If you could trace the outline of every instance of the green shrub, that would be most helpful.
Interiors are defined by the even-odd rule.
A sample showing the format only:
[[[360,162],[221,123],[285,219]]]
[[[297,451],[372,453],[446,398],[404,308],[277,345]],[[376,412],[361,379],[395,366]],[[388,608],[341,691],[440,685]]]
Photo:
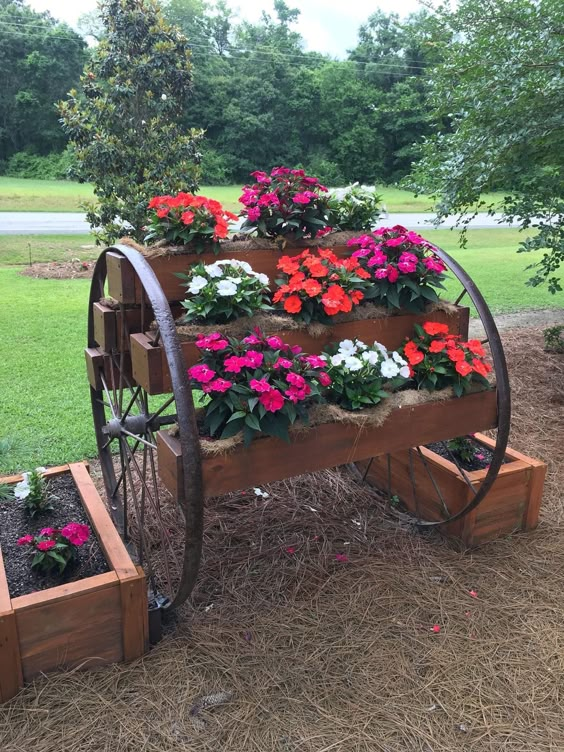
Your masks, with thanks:
[[[231,184],[234,180],[230,166],[226,157],[214,149],[205,145],[202,149],[202,159],[201,163],[202,183],[205,185],[226,185]]]
[[[25,178],[47,180],[56,180],[69,179],[74,163],[74,158],[71,151],[67,150],[61,153],[53,153],[43,156],[26,151],[18,152],[10,157],[6,164],[4,174],[9,177]]]
[[[557,326],[550,327],[543,330],[543,334],[545,345],[544,349],[548,352],[564,353],[564,325],[555,325]]]

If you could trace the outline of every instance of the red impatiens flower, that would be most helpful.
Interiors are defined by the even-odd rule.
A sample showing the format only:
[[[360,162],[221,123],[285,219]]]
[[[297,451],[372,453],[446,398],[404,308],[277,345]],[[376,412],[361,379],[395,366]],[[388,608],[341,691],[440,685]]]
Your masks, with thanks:
[[[458,360],[455,365],[455,369],[462,377],[466,376],[472,372],[472,366],[464,360]]]
[[[298,295],[292,295],[285,299],[284,306],[284,310],[289,313],[294,314],[299,313],[302,308],[302,303]]]
[[[445,335],[449,333],[449,329],[446,324],[442,324],[437,322],[428,321],[423,324],[423,328],[426,333],[433,336],[441,334],[445,334]]]

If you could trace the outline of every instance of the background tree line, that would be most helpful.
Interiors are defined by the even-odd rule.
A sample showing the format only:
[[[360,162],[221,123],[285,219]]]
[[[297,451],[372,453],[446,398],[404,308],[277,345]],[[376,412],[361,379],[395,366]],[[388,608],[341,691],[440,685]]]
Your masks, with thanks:
[[[193,92],[184,117],[185,128],[204,128],[202,183],[245,182],[250,171],[279,164],[301,165],[332,185],[354,181],[386,183],[396,182],[410,172],[415,144],[432,131],[424,73],[439,60],[432,18],[421,12],[402,21],[395,14],[373,13],[359,29],[358,44],[342,62],[316,52],[304,52],[303,39],[293,28],[300,12],[281,0],[276,0],[272,16],[265,13],[254,23],[238,21],[224,1],[169,0],[163,4],[164,16],[187,36],[192,50]],[[66,142],[53,104],[78,82],[90,51],[82,36],[45,13],[35,13],[19,0],[0,0],[0,170],[6,174],[34,177],[63,177],[69,166],[69,156],[60,157]],[[104,33],[95,16],[83,20],[82,31],[97,38]]]

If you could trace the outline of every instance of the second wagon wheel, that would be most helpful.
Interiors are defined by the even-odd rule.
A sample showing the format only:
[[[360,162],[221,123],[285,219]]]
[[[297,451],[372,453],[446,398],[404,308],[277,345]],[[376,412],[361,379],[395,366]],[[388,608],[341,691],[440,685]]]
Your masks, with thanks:
[[[129,312],[140,309],[139,305],[120,305],[121,339],[113,351],[104,354],[105,367],[99,372],[99,388],[91,387],[92,410],[102,472],[110,508],[114,521],[126,543],[135,548],[137,561],[145,569],[153,607],[168,609],[181,605],[190,594],[197,574],[201,555],[203,528],[203,491],[198,433],[190,385],[170,306],[151,267],[141,254],[128,246],[116,245],[103,251],[95,266],[90,294],[88,328],[88,347],[96,348],[92,305],[103,298],[107,274],[107,253],[117,252],[131,263],[141,290],[142,311],[152,310],[171,377],[172,395],[151,396],[133,380],[127,343],[129,335],[127,324]],[[156,432],[163,426],[177,424],[182,452],[184,491],[177,500],[160,484],[156,459]]]
[[[394,455],[388,454],[381,458],[371,460],[362,468],[363,480],[370,475],[374,461],[378,464],[378,487],[385,492],[390,500],[394,498],[395,474],[401,475],[405,501],[408,495],[416,526],[424,528],[435,527],[457,522],[476,509],[491,489],[503,464],[509,436],[511,408],[509,379],[503,347],[495,321],[482,295],[471,278],[455,259],[441,249],[434,246],[434,252],[448,267],[463,288],[454,303],[459,304],[466,295],[471,299],[485,334],[480,339],[492,362],[497,394],[497,415],[496,428],[493,432],[493,444],[488,450],[491,454],[489,465],[485,476],[478,486],[473,482],[472,474],[466,471],[446,441],[456,437],[445,436],[443,441],[436,442],[451,465],[453,475],[457,482],[465,485],[467,493],[467,502],[461,505],[450,494],[452,486],[420,447],[411,447],[404,456],[405,461],[400,467]],[[434,520],[424,515],[425,503],[431,498]]]

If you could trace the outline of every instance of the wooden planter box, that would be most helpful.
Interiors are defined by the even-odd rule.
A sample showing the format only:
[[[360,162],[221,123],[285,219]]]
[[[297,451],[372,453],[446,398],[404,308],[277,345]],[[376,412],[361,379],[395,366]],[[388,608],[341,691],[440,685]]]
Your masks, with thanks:
[[[458,307],[451,311],[437,311],[430,313],[415,314],[407,313],[385,317],[345,322],[326,327],[326,331],[320,337],[313,337],[304,330],[290,330],[276,332],[286,344],[301,346],[304,352],[311,354],[319,354],[331,343],[340,341],[345,338],[357,338],[368,343],[377,340],[389,349],[397,349],[407,337],[413,335],[415,324],[430,320],[447,324],[451,332],[467,338],[469,321],[469,309],[465,307]],[[130,340],[132,378],[151,395],[170,392],[172,387],[166,355],[163,346],[152,346],[150,335],[144,333],[132,334]],[[193,342],[185,341],[180,343],[188,367],[200,361],[200,352]],[[218,331],[222,331],[219,324]]]
[[[352,424],[336,423],[321,425],[293,434],[291,444],[274,437],[257,438],[246,448],[242,443],[226,454],[213,457],[202,455],[204,490],[206,496],[213,496],[326,468],[363,460],[392,451],[399,451],[413,444],[413,440],[424,443],[495,427],[497,420],[496,390],[490,390],[444,401],[429,402],[393,410],[380,427],[361,427]],[[159,431],[157,436],[159,475],[164,484],[176,498],[182,499],[184,483],[180,442],[166,431]]]
[[[438,528],[446,536],[458,539],[468,548],[520,531],[533,529],[537,525],[547,465],[543,462],[526,456],[508,448],[506,454],[507,463],[502,466],[493,486],[478,507],[460,520]],[[397,496],[408,510],[425,520],[439,520],[444,518],[443,510],[437,493],[421,460],[415,455],[410,469],[409,448],[398,452],[391,451],[391,492]],[[422,446],[421,449],[452,515],[459,511],[469,503],[474,494],[460,475],[455,464]],[[388,493],[388,460],[386,455],[374,458],[367,475],[367,480]],[[477,491],[486,474],[486,470],[467,472],[468,479]],[[494,448],[494,441],[481,434],[476,434],[476,439],[488,448]],[[412,472],[418,491],[419,504],[416,509],[411,473]],[[360,469],[364,471],[367,463],[359,463]],[[460,429],[458,435],[470,433]]]
[[[142,569],[133,564],[83,463],[76,463],[47,470],[46,477],[70,472],[75,481],[93,530],[97,537],[110,568],[109,572],[15,598],[10,597],[0,550],[0,703],[14,696],[25,682],[42,673],[64,668],[87,667],[135,659],[144,653],[148,644],[147,599],[145,576]],[[15,483],[21,480],[21,476],[14,476],[1,481]]]

